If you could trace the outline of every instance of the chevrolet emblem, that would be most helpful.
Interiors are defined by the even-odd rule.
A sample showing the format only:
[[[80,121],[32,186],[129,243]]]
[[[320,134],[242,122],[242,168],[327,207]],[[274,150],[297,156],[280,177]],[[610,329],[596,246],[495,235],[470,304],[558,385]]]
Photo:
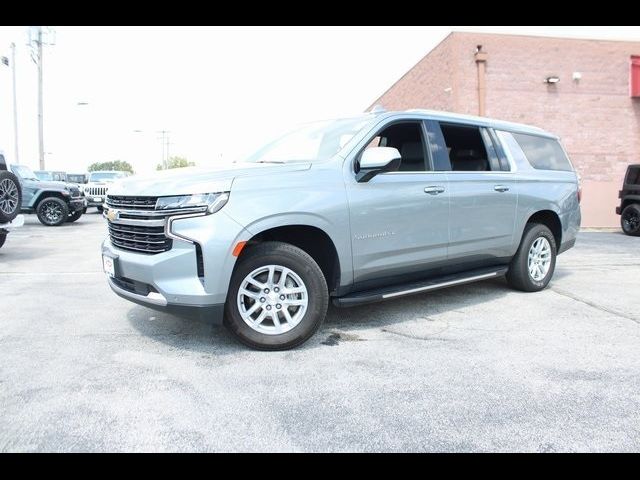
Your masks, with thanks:
[[[118,220],[119,216],[119,211],[113,209],[109,209],[107,213],[107,219],[112,222]]]

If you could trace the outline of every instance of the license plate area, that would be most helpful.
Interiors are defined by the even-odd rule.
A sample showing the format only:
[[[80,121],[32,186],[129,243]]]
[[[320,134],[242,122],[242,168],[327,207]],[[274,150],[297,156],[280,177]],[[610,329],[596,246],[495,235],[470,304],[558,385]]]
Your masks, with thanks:
[[[118,276],[118,260],[117,256],[107,254],[103,254],[102,258],[103,268],[104,272],[111,277],[114,278]]]

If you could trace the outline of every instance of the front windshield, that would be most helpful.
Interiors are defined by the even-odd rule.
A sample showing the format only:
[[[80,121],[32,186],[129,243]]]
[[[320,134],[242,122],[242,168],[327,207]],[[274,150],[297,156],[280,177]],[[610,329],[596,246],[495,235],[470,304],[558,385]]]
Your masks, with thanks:
[[[50,172],[38,171],[40,172],[34,172],[38,179],[44,181],[49,181],[53,180],[53,178]]]
[[[371,116],[360,116],[362,117],[316,122],[304,125],[267,144],[247,159],[248,162],[265,163],[282,163],[306,161],[323,161],[332,157],[359,131],[372,121]]]
[[[84,175],[80,175],[68,174],[67,177],[68,177],[68,181],[74,183],[84,183]]]
[[[28,180],[38,180],[38,179],[34,173],[29,167],[22,165],[13,165],[12,168],[13,172],[17,175],[23,179]]]
[[[123,172],[96,172],[90,174],[89,182],[98,182],[108,180],[114,180],[119,178],[123,178],[126,174]]]

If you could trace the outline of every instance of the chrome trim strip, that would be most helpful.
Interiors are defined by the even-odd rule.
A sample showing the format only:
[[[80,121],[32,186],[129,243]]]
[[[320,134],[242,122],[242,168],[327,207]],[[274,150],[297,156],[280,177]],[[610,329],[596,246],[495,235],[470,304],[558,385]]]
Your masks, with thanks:
[[[109,223],[108,227],[116,232],[136,235],[155,236],[165,237],[164,231],[160,232],[138,232],[123,228],[121,227],[126,227],[126,225]],[[154,228],[153,226],[148,228]]]
[[[165,226],[165,235],[170,238],[189,242],[190,243],[197,243],[193,239],[180,235],[176,233],[172,232],[172,226],[174,221],[177,220],[196,217],[205,216],[207,212],[201,212],[201,213],[182,215],[172,216],[167,218],[167,222]]]
[[[151,227],[154,226],[163,227],[166,223],[164,218],[152,220],[120,218],[113,221],[107,219],[110,223],[115,224],[129,225],[136,226],[147,226]],[[103,212],[103,216],[106,218],[105,212]]]
[[[489,273],[450,281],[412,289],[382,295],[382,299],[392,298],[396,297],[434,289],[473,281],[478,280],[494,277],[498,275],[498,272],[493,272]]]
[[[145,296],[128,291],[119,287],[114,283],[112,279],[108,277],[109,285],[113,291],[122,295],[123,296],[140,301],[156,305],[165,306],[167,305],[167,301],[165,297],[161,294],[156,292],[151,292]]]
[[[149,244],[166,245],[167,243],[166,239],[164,240],[140,240],[130,239],[117,234],[118,233],[110,232],[111,237],[116,239],[120,241],[127,242],[142,243]],[[143,234],[134,234],[137,235],[145,235]]]
[[[125,209],[114,208],[109,205],[109,202],[105,203],[109,209],[117,210],[120,214],[144,217],[161,217],[163,218],[175,214],[181,214],[202,213],[206,212],[207,206],[181,209],[161,210]]]

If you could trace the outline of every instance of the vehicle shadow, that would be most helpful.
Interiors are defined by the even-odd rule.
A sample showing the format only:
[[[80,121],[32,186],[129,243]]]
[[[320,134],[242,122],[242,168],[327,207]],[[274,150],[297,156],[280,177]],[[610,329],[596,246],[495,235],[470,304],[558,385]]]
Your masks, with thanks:
[[[469,307],[501,298],[512,291],[503,279],[487,281],[469,284],[384,302],[348,308],[337,308],[330,304],[326,320],[321,328],[310,341],[298,348],[305,349],[333,346],[342,341],[361,340],[359,331],[370,329],[386,330],[404,322],[420,319],[429,319],[430,316]],[[247,350],[223,326],[216,326],[203,322],[154,311],[141,306],[133,306],[126,315],[131,325],[143,335],[168,345],[174,348],[209,354],[226,354]]]

